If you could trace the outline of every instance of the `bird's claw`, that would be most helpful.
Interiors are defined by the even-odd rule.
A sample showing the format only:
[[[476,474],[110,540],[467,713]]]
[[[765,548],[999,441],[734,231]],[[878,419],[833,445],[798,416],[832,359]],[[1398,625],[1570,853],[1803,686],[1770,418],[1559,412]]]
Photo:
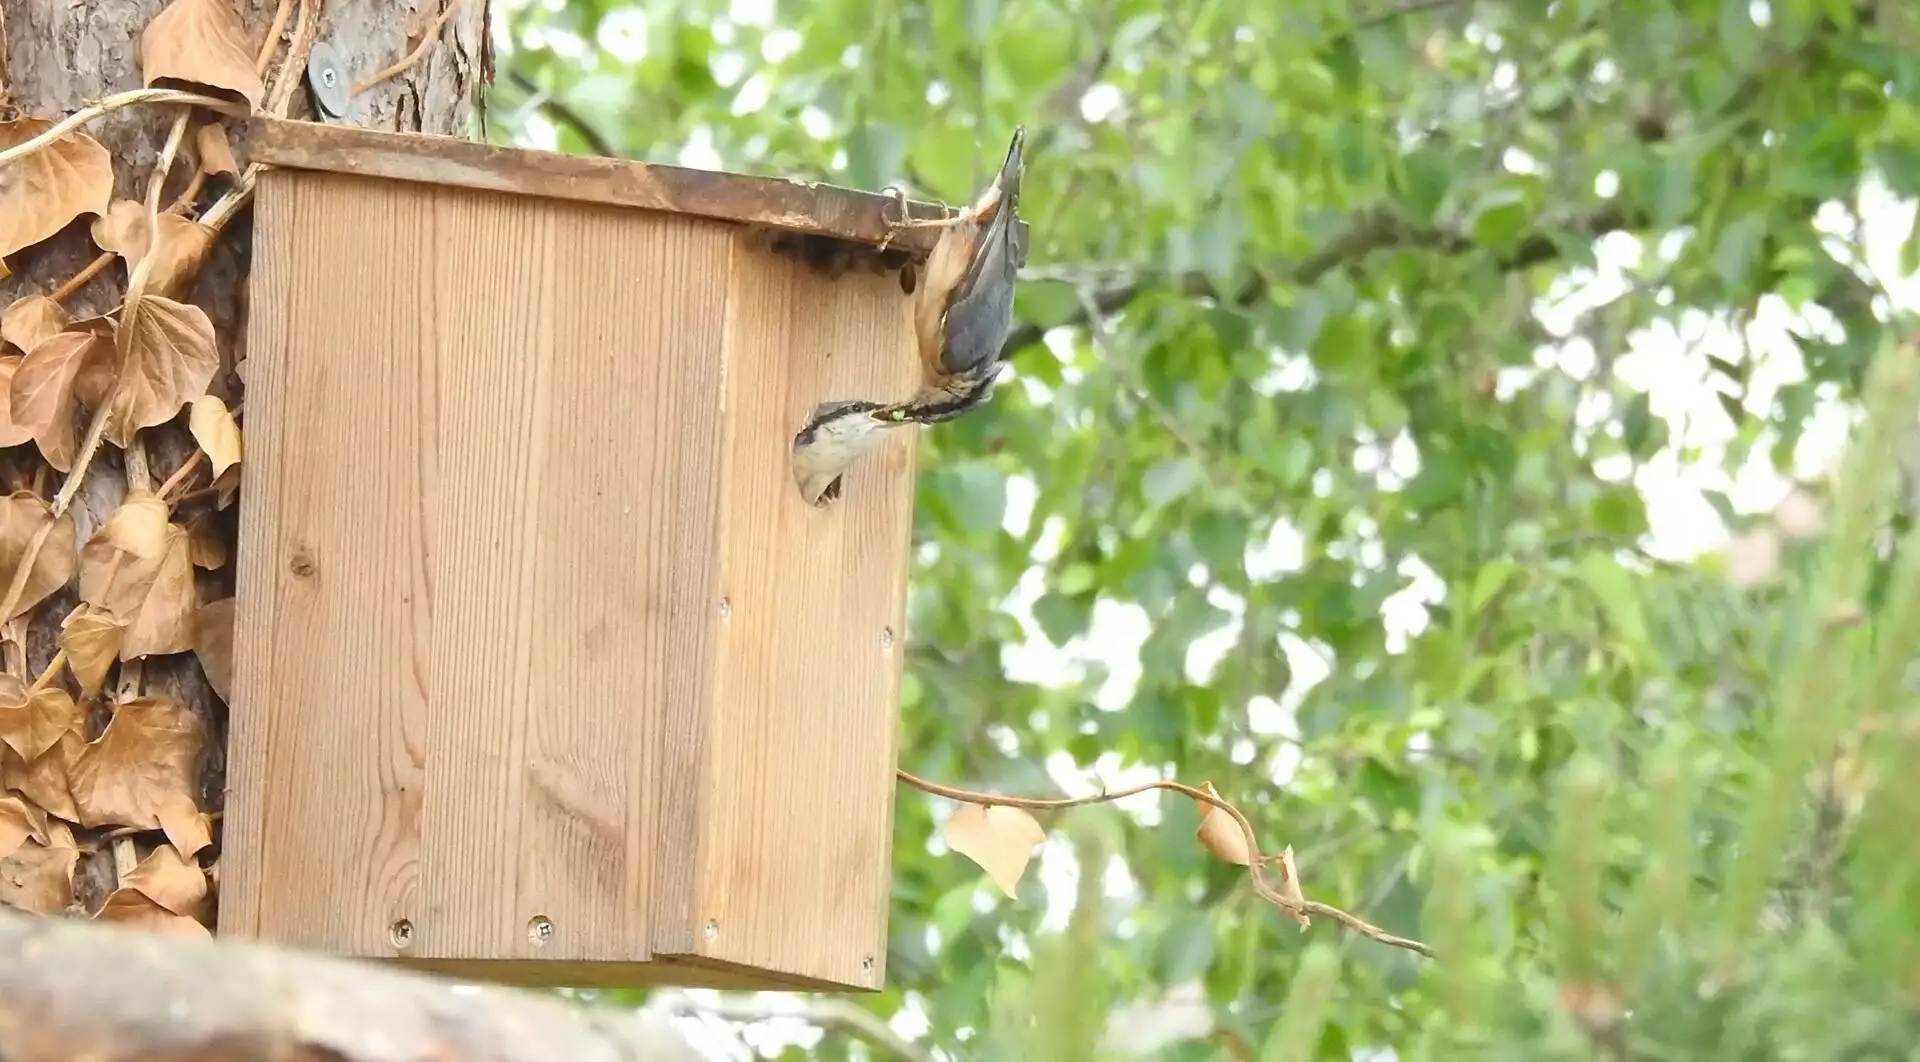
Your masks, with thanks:
[[[909,219],[909,215],[906,196],[903,190],[895,186],[886,186],[881,194],[896,203],[899,209],[899,221],[889,221],[882,211],[882,221],[887,227],[886,234],[878,246],[878,250],[883,252],[889,247],[892,240]]]

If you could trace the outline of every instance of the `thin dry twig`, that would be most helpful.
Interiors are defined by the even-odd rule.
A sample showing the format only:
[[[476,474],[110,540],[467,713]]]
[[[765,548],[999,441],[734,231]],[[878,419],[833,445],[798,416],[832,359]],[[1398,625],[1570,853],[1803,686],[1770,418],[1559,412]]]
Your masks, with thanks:
[[[172,492],[185,483],[204,461],[205,457],[204,451],[196,449],[190,457],[173,473],[165,480],[156,493],[163,501]]]
[[[0,152],[0,168],[45,148],[71,132],[115,110],[148,103],[175,103],[203,107],[229,116],[246,117],[251,113],[246,105],[196,93],[160,88],[142,88],[109,96],[74,112],[38,136]]]
[[[150,174],[146,200],[146,207],[149,241],[157,240],[157,219],[160,213],[160,198],[166,180],[177,157],[187,126],[192,115],[192,108],[183,106],[171,127],[161,152]]]
[[[983,806],[1006,806],[1034,810],[1059,810],[1111,802],[1152,790],[1176,791],[1195,801],[1216,808],[1231,817],[1241,829],[1250,855],[1249,872],[1256,894],[1288,914],[1323,916],[1377,942],[1433,957],[1431,947],[1419,941],[1395,935],[1340,909],[1314,901],[1296,901],[1284,895],[1266,880],[1262,870],[1278,857],[1262,855],[1251,822],[1233,805],[1202,790],[1176,782],[1154,781],[1120,790],[1076,798],[1025,798],[971,791],[928,781],[897,767],[896,774],[901,782],[933,795]]]
[[[285,29],[293,8],[293,0],[280,0],[273,20],[263,41],[262,47],[257,56],[255,69],[256,75],[264,77],[275,53],[282,33]]]
[[[375,74],[366,81],[354,86],[351,95],[358,95],[405,71],[420,61],[438,41],[443,28],[459,4],[459,0],[446,0],[445,5],[430,26],[417,47],[402,59]]]

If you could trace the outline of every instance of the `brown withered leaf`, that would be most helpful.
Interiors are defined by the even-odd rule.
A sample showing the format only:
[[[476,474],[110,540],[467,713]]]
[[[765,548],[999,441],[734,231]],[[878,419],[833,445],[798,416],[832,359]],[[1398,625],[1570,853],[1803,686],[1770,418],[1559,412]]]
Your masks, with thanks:
[[[164,530],[164,543],[159,555],[145,559],[120,548],[111,541],[108,528],[103,526],[80,553],[80,595],[87,604],[125,619],[126,627],[120,649],[120,660],[131,660],[150,655],[184,652],[195,648],[197,603],[187,533],[177,525],[168,524]]]
[[[151,697],[120,703],[101,738],[89,744],[69,770],[71,790],[81,824],[90,827],[121,825],[150,829],[161,828],[160,812],[184,799],[191,800],[193,772],[206,735],[195,717],[170,699]]]
[[[0,860],[0,905],[42,914],[57,915],[63,913],[73,901],[73,873],[80,852],[70,847],[46,846],[29,841],[11,855]]]
[[[187,858],[191,858],[199,851],[211,845],[211,818],[199,811],[189,797],[167,801],[159,810],[161,826],[171,845]]]
[[[110,669],[119,652],[126,633],[127,624],[102,610],[88,609],[69,617],[60,636],[59,645],[67,654],[68,665],[86,695],[97,694],[103,686]]]
[[[49,463],[62,472],[70,470],[78,442],[75,420],[77,381],[90,366],[110,374],[117,363],[112,334],[72,330],[60,332],[33,346],[9,380],[9,412],[13,423],[30,434]]]
[[[130,296],[126,301],[120,335],[121,377],[112,398],[107,435],[118,447],[128,447],[138,429],[160,425],[175,416],[184,404],[205,393],[219,365],[213,326],[202,309],[163,296]]]
[[[148,24],[141,37],[141,67],[145,85],[152,86],[164,82],[179,82],[191,87],[223,91],[246,100],[250,108],[257,108],[264,89],[241,23],[228,0],[174,0]]]
[[[242,439],[240,429],[223,401],[215,395],[203,394],[193,400],[190,415],[190,430],[196,441],[207,455],[211,464],[213,477],[217,479],[242,460]]]
[[[102,535],[114,546],[140,559],[149,560],[161,556],[168,546],[169,510],[168,504],[150,491],[136,489],[129,492],[122,504],[110,513],[96,537]]]
[[[240,171],[232,152],[225,128],[217,122],[210,122],[197,127],[195,134],[195,143],[200,169],[209,175],[220,174],[234,175]]]
[[[132,200],[115,200],[107,213],[93,223],[91,232],[94,242],[102,249],[121,256],[131,277],[140,275],[139,293],[173,298],[190,285],[213,246],[218,234],[211,227],[175,214],[161,213],[157,219],[158,240],[152,239],[144,206]],[[142,261],[151,253],[153,259],[143,274],[139,272]]]
[[[53,748],[64,734],[77,729],[80,718],[77,707],[67,692],[55,685],[33,690],[11,675],[0,675],[0,739],[24,761],[32,761]]]
[[[30,570],[24,590],[12,615],[24,613],[67,584],[77,567],[74,519],[70,512],[54,520],[50,505],[29,490],[19,490],[0,501],[0,574],[0,585],[10,583],[32,542],[42,528],[51,526]],[[0,623],[14,617],[2,616]]]
[[[1299,881],[1299,876],[1293,851],[1289,844],[1274,858],[1281,878],[1280,894],[1290,900],[1297,902],[1304,902],[1304,896]],[[1303,931],[1311,925],[1310,919],[1306,914],[1297,912],[1288,912],[1297,922]]]
[[[189,538],[189,556],[195,566],[207,570],[215,570],[227,564],[229,559],[229,548],[212,511],[203,510],[188,520],[186,527]]]
[[[948,820],[942,835],[949,847],[978,864],[1009,898],[1013,897],[1035,846],[1044,841],[1044,831],[1032,815],[1022,809],[1001,805],[985,806],[967,803]]]
[[[29,839],[46,846],[49,842],[47,814],[18,795],[7,794],[0,797],[0,859],[16,853]]]
[[[174,914],[135,891],[123,894],[117,893],[94,916],[95,921],[115,923],[142,930],[197,939],[211,939],[211,933],[204,924],[192,917]]]
[[[78,812],[71,794],[68,778],[70,768],[82,754],[86,746],[83,733],[76,729],[62,736],[56,747],[29,763],[24,761],[8,748],[0,745],[0,787],[16,790],[50,814],[71,821],[79,821]]]
[[[139,894],[172,914],[191,916],[195,914],[208,894],[206,875],[202,869],[169,844],[158,846],[121,879],[119,886],[108,896],[107,906],[114,905],[115,899],[127,893]]]
[[[1204,815],[1196,834],[1197,838],[1208,851],[1224,861],[1244,866],[1251,864],[1251,856],[1244,832],[1235,819],[1217,807],[1203,804]],[[1211,784],[1203,782],[1201,789],[1210,796],[1219,797]]]
[[[9,164],[0,183],[0,259],[49,238],[82,214],[105,212],[112,194],[113,175],[109,153],[99,143],[81,132],[67,133],[43,149]],[[53,128],[53,121],[23,116],[11,122],[0,121],[0,151],[22,144]]]
[[[55,301],[43,295],[36,294],[19,298],[0,313],[0,340],[12,345],[23,355],[44,339],[65,329],[71,320],[70,315]]]
[[[12,418],[9,403],[0,404],[0,447],[9,447],[23,444],[32,440],[34,434],[31,430],[16,423]],[[10,393],[12,380],[24,360],[22,356],[6,355],[0,357],[0,392]]]
[[[232,641],[236,599],[229,597],[200,606],[197,622],[198,637],[194,650],[211,687],[223,703],[231,704],[230,693],[232,670]]]

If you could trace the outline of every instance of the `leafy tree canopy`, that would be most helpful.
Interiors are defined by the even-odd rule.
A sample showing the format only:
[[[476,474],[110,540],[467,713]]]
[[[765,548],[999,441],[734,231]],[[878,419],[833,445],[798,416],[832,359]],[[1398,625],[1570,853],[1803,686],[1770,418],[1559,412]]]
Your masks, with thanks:
[[[495,4],[501,76],[489,113],[496,139],[970,199],[1018,123],[1031,133],[1022,209],[1033,235],[1008,377],[989,408],[922,437],[901,765],[978,788],[1035,795],[1145,774],[1211,784],[1247,811],[1268,847],[1293,846],[1307,893],[1439,948],[1434,963],[1317,922],[1304,934],[1193,842],[1200,809],[1174,794],[1058,816],[1040,863],[1011,902],[938,839],[952,805],[903,790],[897,817],[889,988],[863,1001],[930,1058],[1167,1058],[1591,1057],[1597,1046],[1637,1058],[1902,1057],[1919,1038],[1920,928],[1899,841],[1920,808],[1920,785],[1892,759],[1918,742],[1905,668],[1916,634],[1892,453],[1914,399],[1890,285],[1913,269],[1912,210],[1886,204],[1920,192],[1920,10],[1901,0],[1558,0],[1550,2],[1020,0],[611,3]],[[1776,513],[1783,486],[1729,494],[1719,470],[1775,468],[1806,481]],[[1828,460],[1863,395],[1880,403],[1839,478]],[[1704,505],[1668,509],[1654,486],[1708,482]],[[793,1058],[889,1050],[834,1033]],[[1696,559],[1675,543],[1713,543],[1723,524],[1738,548]]]

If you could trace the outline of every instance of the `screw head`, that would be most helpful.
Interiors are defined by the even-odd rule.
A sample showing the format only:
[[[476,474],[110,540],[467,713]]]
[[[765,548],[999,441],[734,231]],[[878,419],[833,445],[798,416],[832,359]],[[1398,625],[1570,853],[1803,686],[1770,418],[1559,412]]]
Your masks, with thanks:
[[[894,636],[890,626],[882,628],[879,637],[879,645],[882,650],[889,650],[893,646]]]
[[[875,959],[871,956],[865,956],[861,961],[861,969],[864,974],[873,974],[875,967]]]
[[[555,934],[555,928],[552,922],[546,915],[535,915],[528,922],[528,938],[530,943],[537,947],[542,946],[551,941]]]
[[[722,598],[718,605],[718,614],[720,618],[724,620],[729,618],[731,613],[731,607],[730,600],[726,598]]]
[[[717,938],[718,930],[717,921],[709,919],[705,924],[703,928],[703,938],[709,942]]]
[[[409,946],[413,938],[413,925],[409,919],[402,918],[394,921],[389,927],[391,944],[397,949],[403,949]]]
[[[337,74],[332,68],[321,70],[320,77],[323,85],[328,88],[334,87],[337,82]]]

